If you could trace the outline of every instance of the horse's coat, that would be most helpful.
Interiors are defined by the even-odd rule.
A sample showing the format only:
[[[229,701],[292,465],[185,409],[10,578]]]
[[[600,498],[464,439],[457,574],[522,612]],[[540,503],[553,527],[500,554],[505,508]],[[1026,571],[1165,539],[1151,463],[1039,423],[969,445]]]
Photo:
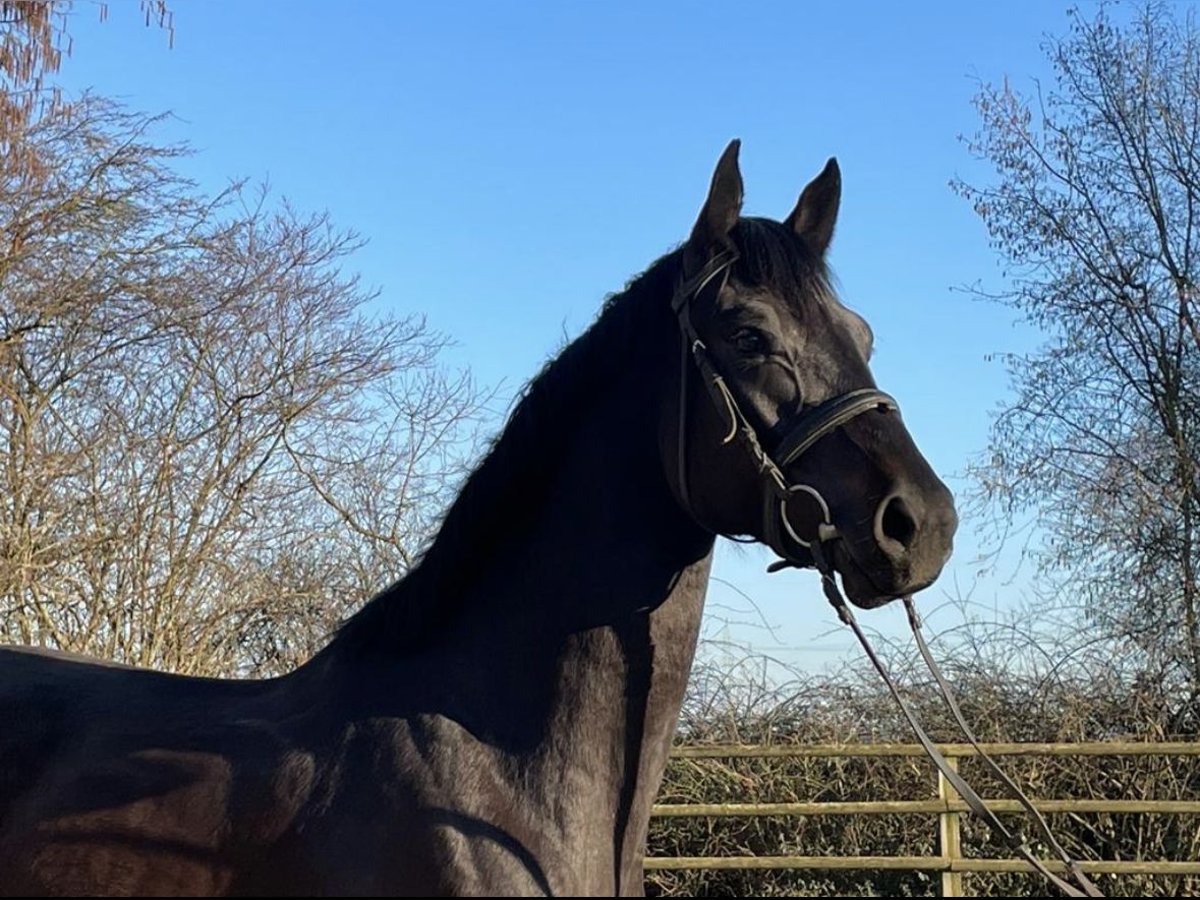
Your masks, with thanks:
[[[828,165],[784,222],[742,218],[736,142],[725,152],[692,236],[610,300],[596,322],[533,381],[489,455],[468,480],[420,564],[355,615],[316,658],[283,678],[255,682],[186,678],[26,648],[0,650],[0,894],[401,894],[639,894],[648,812],[664,768],[694,651],[715,532],[764,535],[760,474],[738,440],[723,443],[730,421],[695,376],[681,380],[681,334],[670,302],[679,286],[725,248],[740,254],[724,287],[695,298],[690,314],[710,356],[770,453],[775,426],[801,409],[841,393],[874,386],[868,367],[871,330],[830,291],[823,259],[836,217],[840,187],[836,165]],[[956,519],[949,493],[914,446],[898,414],[883,408],[863,414],[823,437],[787,470],[788,476],[820,489],[839,535],[830,552],[852,599],[867,607],[921,587],[935,578],[949,552]],[[792,526],[805,534],[816,528],[811,510],[795,509]]]

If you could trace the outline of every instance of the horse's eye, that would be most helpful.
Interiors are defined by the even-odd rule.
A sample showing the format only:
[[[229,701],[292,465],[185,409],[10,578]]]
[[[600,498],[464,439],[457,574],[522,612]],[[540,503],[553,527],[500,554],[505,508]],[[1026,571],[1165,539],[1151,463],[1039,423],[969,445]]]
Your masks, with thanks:
[[[766,336],[759,330],[752,328],[741,328],[732,335],[732,343],[739,353],[746,356],[760,356],[765,355],[768,349],[768,342]]]

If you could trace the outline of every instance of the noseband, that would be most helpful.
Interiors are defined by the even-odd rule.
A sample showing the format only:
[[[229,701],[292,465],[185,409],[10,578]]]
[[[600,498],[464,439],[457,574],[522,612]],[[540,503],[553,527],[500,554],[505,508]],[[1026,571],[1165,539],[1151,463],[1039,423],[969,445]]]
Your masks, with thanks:
[[[763,540],[783,559],[795,565],[813,565],[794,550],[796,546],[810,552],[813,545],[837,537],[827,502],[813,485],[792,483],[783,472],[822,438],[858,416],[872,410],[898,410],[898,405],[891,396],[872,387],[854,390],[802,409],[773,426],[782,436],[772,453],[767,451],[754,424],[745,415],[722,375],[716,368],[690,317],[690,304],[704,293],[715,301],[739,255],[730,248],[714,256],[698,274],[680,284],[672,299],[672,307],[678,317],[682,338],[678,451],[678,477],[680,497],[685,508],[696,518],[691,499],[686,464],[686,435],[688,360],[689,355],[718,410],[726,412],[731,428],[722,443],[729,443],[740,435],[758,470],[763,484]],[[797,534],[787,516],[789,503],[801,493],[812,498],[820,509],[822,520],[815,535],[808,540]]]

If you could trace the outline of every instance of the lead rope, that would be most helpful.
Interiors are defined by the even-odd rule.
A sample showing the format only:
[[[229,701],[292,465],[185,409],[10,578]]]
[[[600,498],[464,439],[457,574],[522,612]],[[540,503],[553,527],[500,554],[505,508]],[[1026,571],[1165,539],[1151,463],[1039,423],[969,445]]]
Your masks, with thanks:
[[[943,690],[958,722],[971,743],[988,764],[1017,795],[1023,806],[1032,812],[1047,837],[1082,890],[1069,883],[1048,869],[1041,859],[1035,856],[1024,837],[1009,830],[988,807],[985,802],[951,766],[920,724],[863,632],[837,585],[820,541],[813,541],[810,549],[822,580],[823,591],[842,622],[851,628],[873,666],[883,679],[926,753],[971,810],[1005,839],[1017,854],[1069,897],[1104,897],[1050,833],[1044,819],[1033,807],[1029,800],[980,748],[946,686]],[[926,664],[930,666],[940,686],[945,684],[915,625],[914,630]],[[918,623],[909,598],[905,598],[910,612],[910,622]]]

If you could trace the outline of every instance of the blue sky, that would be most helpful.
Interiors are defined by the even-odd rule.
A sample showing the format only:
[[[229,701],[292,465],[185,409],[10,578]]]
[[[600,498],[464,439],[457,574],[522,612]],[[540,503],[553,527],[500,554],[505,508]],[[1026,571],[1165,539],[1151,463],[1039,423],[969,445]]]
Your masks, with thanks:
[[[713,165],[729,138],[741,137],[747,214],[784,216],[829,155],[838,157],[845,180],[841,216],[830,258],[845,302],[866,316],[876,333],[875,373],[881,386],[896,396],[918,444],[957,491],[968,459],[985,448],[989,413],[1006,395],[1007,376],[989,354],[1032,347],[1037,336],[1014,325],[1011,312],[972,300],[954,287],[999,278],[996,260],[975,214],[947,187],[951,177],[987,178],[959,138],[977,127],[971,99],[981,81],[1009,80],[1022,89],[1049,75],[1039,45],[1045,32],[1064,33],[1067,6],[1050,0],[991,3],[699,3],[659,2],[457,3],[174,0],[174,48],[158,30],[144,28],[134,0],[111,0],[104,25],[91,2],[76,3],[73,52],[59,79],[69,89],[90,87],[142,111],[175,113],[163,135],[188,141],[200,152],[183,166],[205,188],[216,191],[234,177],[264,179],[301,210],[324,210],[371,241],[354,263],[390,310],[421,313],[458,343],[446,361],[468,365],[507,400],[559,345],[591,322],[603,298],[685,237],[702,202]],[[730,636],[791,662],[814,667],[852,650],[809,573],[763,574],[768,553],[721,546],[710,601],[710,635],[731,618]],[[1011,604],[1023,591],[1008,571],[980,574],[972,522],[966,521],[950,568],[921,603],[937,611],[934,627],[954,628],[962,614],[944,601],[965,593],[984,606]],[[899,609],[863,615],[866,624],[890,636],[900,631]],[[773,633],[739,623],[773,624]]]

